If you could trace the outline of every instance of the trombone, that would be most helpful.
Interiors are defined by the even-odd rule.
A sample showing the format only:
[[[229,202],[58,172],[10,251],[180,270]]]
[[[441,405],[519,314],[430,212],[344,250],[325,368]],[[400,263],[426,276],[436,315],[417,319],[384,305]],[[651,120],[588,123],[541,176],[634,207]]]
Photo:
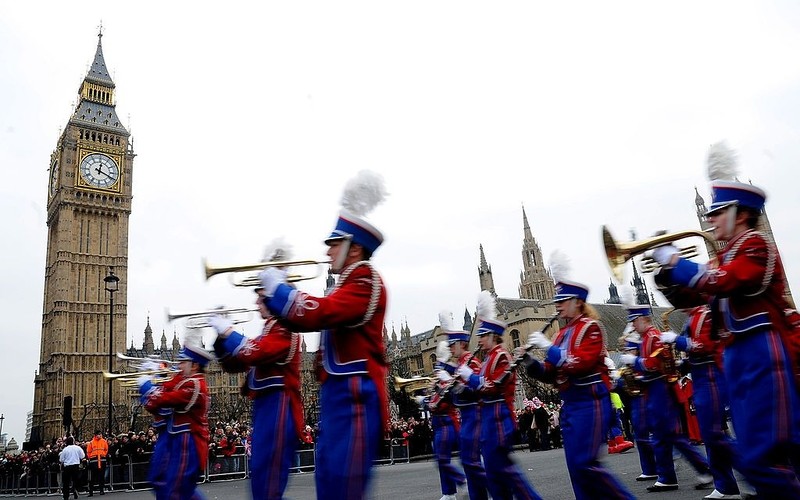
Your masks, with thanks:
[[[624,277],[623,267],[626,262],[636,255],[640,254],[659,246],[690,237],[698,236],[703,238],[715,248],[716,241],[710,233],[712,230],[703,231],[699,230],[690,230],[672,233],[668,233],[637,241],[622,243],[616,242],[605,224],[602,228],[603,242],[609,266],[618,282],[622,282]],[[642,260],[642,272],[653,272],[661,266],[649,257]],[[691,258],[697,256],[699,252],[696,247],[686,247],[678,249],[682,258]]]
[[[332,261],[302,260],[272,261],[264,261],[252,264],[229,266],[210,266],[204,258],[203,264],[206,280],[217,274],[234,273],[230,280],[233,285],[239,287],[251,287],[260,286],[260,281],[257,275],[252,273],[243,278],[236,279],[235,273],[241,273],[251,271],[259,271],[271,267],[291,267],[316,266],[318,271],[314,274],[291,274],[287,276],[287,282],[296,282],[314,279],[322,275],[320,268],[321,265],[330,265]]]

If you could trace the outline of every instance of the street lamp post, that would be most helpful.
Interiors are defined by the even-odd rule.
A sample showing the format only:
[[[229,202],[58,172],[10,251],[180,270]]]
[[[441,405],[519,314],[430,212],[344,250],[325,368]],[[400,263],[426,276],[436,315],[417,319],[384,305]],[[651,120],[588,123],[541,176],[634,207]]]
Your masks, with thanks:
[[[113,267],[109,266],[109,275],[104,278],[105,284],[105,290],[109,292],[109,364],[108,371],[113,373],[114,345],[113,314],[114,298],[114,294],[119,288],[119,277],[114,274]],[[113,379],[109,379],[108,384],[108,428],[109,436],[113,431],[113,405],[112,401]]]
[[[0,414],[0,441],[2,441],[2,429],[4,418],[4,414]],[[1,450],[0,448],[0,452],[5,452],[5,444],[4,442],[0,442],[0,445],[1,443],[3,447]]]

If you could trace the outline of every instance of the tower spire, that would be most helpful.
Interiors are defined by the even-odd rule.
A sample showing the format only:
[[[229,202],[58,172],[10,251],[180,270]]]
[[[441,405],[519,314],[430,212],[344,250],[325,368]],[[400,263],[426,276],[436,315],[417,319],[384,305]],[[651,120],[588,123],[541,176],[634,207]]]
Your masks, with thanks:
[[[520,298],[539,301],[552,300],[555,294],[553,279],[544,264],[541,250],[532,233],[525,209],[523,204],[522,208],[523,222],[523,235],[522,256],[523,268],[520,274],[519,294]]]
[[[479,276],[479,282],[481,291],[486,290],[490,291],[494,296],[496,293],[492,273],[491,266],[489,266],[486,260],[482,244],[479,245],[480,255],[480,265],[478,270]]]

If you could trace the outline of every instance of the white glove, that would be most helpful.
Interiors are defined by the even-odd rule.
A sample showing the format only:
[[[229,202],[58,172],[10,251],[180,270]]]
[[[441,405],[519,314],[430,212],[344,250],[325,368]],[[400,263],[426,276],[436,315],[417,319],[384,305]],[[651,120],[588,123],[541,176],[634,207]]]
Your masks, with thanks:
[[[141,375],[136,379],[137,385],[140,388],[152,379],[149,375]]]
[[[273,296],[278,286],[286,282],[287,273],[286,270],[273,267],[268,267],[259,273],[259,279],[265,295],[269,298]]]
[[[142,362],[139,367],[141,371],[150,371],[159,370],[163,367],[159,363],[153,360],[148,359]]]
[[[609,371],[610,372],[616,370],[616,366],[612,359],[610,357],[606,356],[604,358],[604,363]]]
[[[421,406],[424,404],[425,400],[425,396],[419,395],[414,397],[415,402],[420,406]]]
[[[232,328],[234,324],[231,320],[220,315],[214,315],[208,318],[208,323],[218,334],[222,334],[230,328]]]
[[[443,382],[449,382],[453,379],[451,375],[446,371],[444,370],[436,370],[436,375],[439,380]]]
[[[679,253],[679,250],[673,245],[665,245],[655,248],[652,252],[652,258],[661,265],[664,266],[670,264],[671,260],[673,256]]]
[[[448,342],[443,340],[438,343],[435,353],[436,358],[439,362],[443,363],[447,362],[450,358],[451,354]]]
[[[630,354],[625,353],[620,356],[620,363],[624,365],[632,365],[636,362],[637,356]]]
[[[473,371],[470,367],[465,364],[463,365],[462,365],[457,369],[457,373],[459,377],[466,381],[473,375]]]
[[[546,338],[542,332],[538,331],[530,334],[527,341],[526,347],[527,349],[534,348],[546,349],[553,345],[551,341]]]
[[[668,343],[671,344],[675,342],[678,335],[675,332],[671,331],[664,331],[666,332],[661,332],[660,336],[660,340],[664,343]]]

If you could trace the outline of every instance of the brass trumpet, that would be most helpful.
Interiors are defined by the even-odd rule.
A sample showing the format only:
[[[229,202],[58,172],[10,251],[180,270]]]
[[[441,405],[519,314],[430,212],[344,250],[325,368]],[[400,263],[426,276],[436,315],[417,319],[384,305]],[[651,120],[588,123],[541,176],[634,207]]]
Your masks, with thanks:
[[[116,380],[135,379],[143,375],[167,375],[174,374],[176,371],[169,369],[159,369],[157,370],[150,370],[134,372],[118,373],[111,373],[107,371],[103,371],[102,374],[105,379],[112,380]]]
[[[433,379],[429,377],[422,377],[404,378],[395,376],[394,381],[394,387],[397,392],[404,389],[408,392],[412,393],[418,390],[426,389],[432,387]]]
[[[168,308],[166,312],[168,323],[179,319],[188,318],[207,318],[216,315],[225,315],[248,314],[258,311],[258,308],[230,308],[226,309],[222,308],[212,309],[200,311],[176,314],[177,313],[170,313]],[[200,326],[193,326],[192,328],[200,328]],[[247,321],[242,320],[237,322],[241,323]],[[237,321],[234,321],[235,325]]]
[[[320,266],[325,265],[330,265],[332,261],[302,260],[276,261],[265,261],[252,264],[222,267],[210,266],[204,258],[203,263],[205,275],[207,280],[213,276],[218,274],[231,273],[239,273],[251,271],[259,271],[271,267],[290,267],[317,266],[317,273],[312,275],[292,274],[287,276],[287,282],[295,282],[314,279],[321,276]],[[242,279],[235,279],[235,275],[231,277],[231,282],[234,286],[243,287],[254,287],[260,285],[260,281],[256,274],[251,274]]]
[[[609,266],[618,282],[622,282],[624,278],[623,265],[633,257],[656,247],[689,237],[699,236],[716,246],[716,240],[711,236],[710,231],[690,230],[665,234],[641,240],[624,243],[619,243],[615,241],[605,224],[602,229],[603,242]],[[697,255],[696,247],[688,247],[679,250],[682,256],[689,258]],[[660,266],[651,259],[644,259],[648,261],[647,267],[648,271],[644,270],[644,260],[642,272],[652,272]]]

